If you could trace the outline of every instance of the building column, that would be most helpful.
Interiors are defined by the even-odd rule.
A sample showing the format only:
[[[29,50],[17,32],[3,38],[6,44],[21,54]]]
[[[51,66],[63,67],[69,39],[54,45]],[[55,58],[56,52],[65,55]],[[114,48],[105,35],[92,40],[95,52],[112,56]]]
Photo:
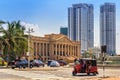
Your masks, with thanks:
[[[80,59],[80,46],[77,46],[77,55]]]
[[[69,46],[70,50],[70,54],[73,55],[72,50],[72,48],[70,44]]]
[[[47,58],[47,43],[45,43],[46,53],[45,52]]]
[[[74,49],[74,45],[70,47],[72,47],[72,52],[74,55],[75,57]]]
[[[54,48],[53,50],[54,44],[52,42],[49,47],[50,47],[49,50],[50,48],[50,52],[49,55],[50,53],[50,58],[53,59],[54,59]]]
[[[36,42],[35,49],[36,53],[35,54],[36,59],[37,57],[37,44]]]
[[[68,44],[68,51],[69,52],[66,54],[72,55],[70,54],[69,54],[70,52],[70,46]]]
[[[57,43],[54,45],[56,45],[55,48],[55,55],[57,55],[57,51],[58,47],[57,49]]]
[[[68,53],[66,51],[66,44],[64,44],[64,54]]]
[[[44,43],[42,43],[42,58],[44,61]]]
[[[75,44],[74,46],[74,52],[75,56],[77,56],[75,50]]]
[[[39,50],[39,43],[37,43],[37,54],[36,58],[38,58]]]
[[[77,51],[76,46],[74,46],[75,48],[74,53],[75,51],[75,53],[77,57],[77,53],[76,49]]]
[[[63,43],[62,45],[62,54],[61,52],[62,55],[60,56],[63,56],[63,49],[64,51],[63,47]]]
[[[60,44],[58,44],[59,48],[58,57],[60,54]]]
[[[41,43],[39,43],[39,54],[41,57]]]

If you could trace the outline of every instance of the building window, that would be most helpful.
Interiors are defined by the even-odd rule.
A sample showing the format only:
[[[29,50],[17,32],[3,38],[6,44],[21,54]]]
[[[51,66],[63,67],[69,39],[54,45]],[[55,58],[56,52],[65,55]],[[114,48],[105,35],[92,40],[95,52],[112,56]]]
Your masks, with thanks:
[[[54,51],[54,55],[56,55],[56,51]]]
[[[47,54],[49,57],[50,55],[49,54],[49,50]]]
[[[59,52],[57,52],[57,55],[59,55]]]
[[[49,54],[49,44],[47,42],[47,56],[51,56]]]
[[[46,56],[46,44],[44,44],[44,56]]]
[[[36,54],[36,43],[34,41],[34,57]]]
[[[60,50],[62,47],[62,45],[60,45]]]
[[[56,44],[54,44],[54,48],[56,48]]]
[[[62,56],[62,51],[60,51],[60,56]]]

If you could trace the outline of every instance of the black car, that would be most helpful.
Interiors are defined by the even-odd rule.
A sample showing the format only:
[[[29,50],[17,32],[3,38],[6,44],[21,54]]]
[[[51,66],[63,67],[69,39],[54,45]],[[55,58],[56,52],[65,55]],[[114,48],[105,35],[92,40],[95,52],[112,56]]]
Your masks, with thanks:
[[[63,60],[58,60],[58,61],[60,65],[60,66],[64,66],[67,65],[67,62]]]
[[[28,67],[28,61],[24,59],[23,60],[19,60],[15,61],[13,65],[12,64],[12,69],[17,68],[21,68],[19,69]],[[31,61],[29,67],[32,68],[33,67],[33,63],[32,65]]]

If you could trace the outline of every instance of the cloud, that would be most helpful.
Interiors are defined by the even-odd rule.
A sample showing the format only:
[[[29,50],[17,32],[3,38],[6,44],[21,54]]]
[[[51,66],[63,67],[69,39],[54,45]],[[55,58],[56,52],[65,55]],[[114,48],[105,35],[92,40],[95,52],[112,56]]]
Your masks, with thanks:
[[[31,33],[31,35],[36,36],[42,36],[40,32],[40,27],[36,24],[32,24],[24,22],[21,22],[21,25],[25,27],[25,34],[29,34],[27,32],[30,27],[31,30],[32,28],[34,32]]]

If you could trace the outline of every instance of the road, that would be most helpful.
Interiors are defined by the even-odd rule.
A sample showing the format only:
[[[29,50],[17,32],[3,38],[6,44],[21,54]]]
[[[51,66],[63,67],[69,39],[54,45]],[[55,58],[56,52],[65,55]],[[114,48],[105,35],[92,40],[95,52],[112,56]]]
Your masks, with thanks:
[[[103,71],[102,69],[98,69],[99,73],[97,76],[86,76],[86,74],[79,74],[76,76],[72,76],[71,71],[72,73],[73,68],[69,68],[60,67],[56,68],[34,68],[30,70],[24,69],[26,70],[20,69],[22,70],[16,69],[0,69],[0,80],[87,80],[93,78],[102,77],[103,75]],[[105,72],[105,76],[116,77],[120,76],[120,69],[106,69]]]

